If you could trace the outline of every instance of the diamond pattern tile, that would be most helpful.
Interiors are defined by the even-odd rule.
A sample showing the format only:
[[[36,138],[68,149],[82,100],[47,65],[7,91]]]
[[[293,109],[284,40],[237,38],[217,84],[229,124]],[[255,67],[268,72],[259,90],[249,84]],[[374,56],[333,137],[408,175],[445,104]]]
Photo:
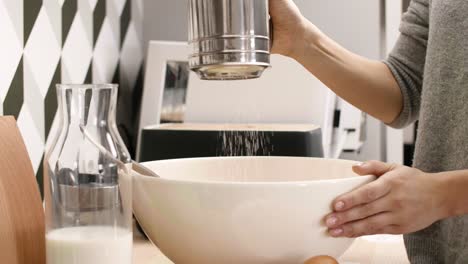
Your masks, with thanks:
[[[119,60],[119,44],[117,39],[114,35],[110,23],[106,18],[103,25],[96,44],[94,52],[93,65],[93,81],[97,83],[105,83],[111,81]]]
[[[98,0],[88,0],[89,7],[92,9],[94,9],[96,5]]]
[[[93,39],[93,27],[94,29],[93,20],[93,9],[90,5],[89,1],[87,0],[78,0],[78,14],[81,18],[83,24],[83,28],[85,32],[86,37],[86,41],[89,41],[91,48],[94,46]]]
[[[33,115],[32,115],[30,110],[26,104],[21,110],[21,111],[17,120],[18,127],[21,133],[27,149],[35,172],[37,172],[38,168],[39,168],[42,157],[44,150],[44,142],[40,134],[40,131],[35,127],[35,123],[33,119]]]
[[[17,26],[15,26],[16,21],[10,18],[9,10],[6,7],[3,2],[0,1],[0,31],[1,41],[0,56],[1,60],[0,67],[0,102],[4,99],[9,90],[10,85],[17,70],[18,65],[22,57],[23,47],[22,36],[18,36],[17,31]]]
[[[137,33],[138,36],[140,36],[140,39],[143,39],[143,29],[144,17],[143,4],[143,0],[130,0],[131,2],[131,22],[135,25],[135,29]]]
[[[108,4],[112,6],[113,12],[115,12],[119,18],[121,15],[125,5],[128,0],[116,0],[112,1]]]
[[[117,40],[121,39],[121,26],[120,28],[121,20],[121,15],[127,0],[116,0],[112,1],[107,1],[106,19],[108,20],[111,25],[111,26],[113,33]],[[121,42],[119,41],[119,50],[121,46]]]
[[[44,98],[50,86],[50,83],[55,71],[58,62],[60,58],[61,53],[60,36],[57,36],[45,8],[42,8],[36,21],[35,27],[32,31],[24,49],[24,60],[31,68],[31,72],[33,75],[43,99]]]
[[[25,0],[24,3],[24,43],[27,43],[30,34],[32,30],[36,20],[39,14],[39,12],[42,6],[42,0]]]
[[[43,155],[39,164],[39,167],[36,173],[36,176],[39,189],[40,193],[42,198],[44,198],[43,188],[44,184],[44,176],[43,178],[44,173],[43,168],[43,163],[44,157]]]
[[[18,41],[19,39],[22,45],[24,42],[24,36],[23,30],[24,32],[23,11],[23,0],[2,0],[4,1],[0,1],[0,5],[4,4],[3,5],[8,16],[12,24],[17,35]]]
[[[45,149],[49,149],[56,139],[58,134],[60,130],[60,125],[59,115],[57,111],[57,115],[53,120],[51,127],[49,131],[49,135],[46,141],[45,148]]]
[[[3,102],[3,115],[13,115],[17,120],[23,104],[24,99],[23,80],[23,61],[21,60],[15,71],[16,71],[13,79],[10,84],[10,86],[7,91],[8,91]]]
[[[43,98],[46,97],[41,94],[39,86],[31,67],[25,59],[23,66],[24,90],[24,102],[23,107],[27,106],[36,130],[43,140],[45,139],[44,130],[44,102]]]
[[[61,5],[60,0],[43,0],[43,7],[45,10],[49,19],[49,22],[52,29],[59,45],[61,48],[62,44],[62,32],[61,27],[62,27],[61,23],[62,19],[61,10]]]
[[[143,67],[140,67],[134,86],[131,86],[125,78],[123,78],[119,81],[118,81],[121,85],[119,89],[118,105],[124,105],[127,107],[117,107],[117,121],[119,125],[119,130],[123,139],[127,146],[128,150],[132,153],[136,150],[136,146],[137,142],[136,138],[132,135],[132,131],[137,131],[138,127],[138,119],[133,118],[138,115],[142,96],[143,78]],[[121,74],[116,72],[114,78],[118,79]]]
[[[98,0],[93,11],[93,22],[94,26],[93,31],[93,45],[96,45],[97,40],[104,22],[104,20],[106,16],[106,0]]]
[[[93,72],[92,61],[88,67],[87,73],[85,79],[84,83],[93,83]]]
[[[123,81],[127,81],[131,87],[136,81],[138,75],[139,67],[143,58],[143,50],[141,46],[142,41],[135,28],[135,24],[130,23],[125,39],[122,46],[121,55],[121,66]]]
[[[119,90],[120,96],[118,100],[118,105],[127,107],[118,107],[117,114],[118,123],[124,125],[119,126],[119,130],[122,134],[122,136],[130,151],[135,151],[136,141],[132,131],[137,131],[137,125],[134,116],[138,115],[138,111],[141,98],[142,86],[142,69],[141,62],[143,58],[142,37],[142,31],[139,30],[143,22],[132,19],[129,23],[128,27],[124,35],[121,51],[120,66],[120,84],[121,86]]]
[[[89,64],[92,58],[92,52],[93,52],[91,43],[88,39],[84,25],[80,14],[77,14],[73,22],[69,33],[64,45],[62,53],[62,70],[69,75],[63,75],[62,81],[65,83],[83,83],[86,76]]]
[[[131,13],[130,4],[130,0],[126,0],[125,3],[123,10],[121,14],[120,29],[121,27],[120,41],[121,45],[123,43],[130,23]]]
[[[45,124],[45,137],[48,138],[49,133],[51,129],[54,119],[56,115],[58,105],[57,100],[56,84],[61,83],[61,65],[59,62],[56,67],[55,72],[52,78],[52,80],[49,86],[49,88],[44,100]]]
[[[117,66],[114,72],[112,79],[112,83],[120,83],[120,65],[117,65]]]
[[[74,19],[77,12],[77,0],[64,0],[62,7],[62,45],[64,44],[72,25]]]
[[[142,86],[141,79],[143,55],[142,46],[142,22],[143,0],[0,0],[0,35],[1,39],[0,52],[0,114],[15,116],[22,134],[40,185],[43,179],[42,164],[45,146],[50,146],[59,128],[57,109],[58,105],[55,84],[60,83],[118,82],[122,86],[118,106],[119,115],[118,126],[131,150],[136,134],[135,123]]]

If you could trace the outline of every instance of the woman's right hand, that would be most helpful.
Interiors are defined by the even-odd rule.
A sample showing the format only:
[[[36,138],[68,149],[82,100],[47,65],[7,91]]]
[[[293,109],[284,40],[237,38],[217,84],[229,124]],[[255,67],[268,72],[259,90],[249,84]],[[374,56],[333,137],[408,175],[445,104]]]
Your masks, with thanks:
[[[292,57],[295,52],[295,43],[299,42],[303,37],[306,25],[308,22],[302,15],[299,9],[292,0],[269,0],[270,9],[270,15],[273,22],[273,32],[274,38],[272,50],[272,53],[275,53],[287,56]]]

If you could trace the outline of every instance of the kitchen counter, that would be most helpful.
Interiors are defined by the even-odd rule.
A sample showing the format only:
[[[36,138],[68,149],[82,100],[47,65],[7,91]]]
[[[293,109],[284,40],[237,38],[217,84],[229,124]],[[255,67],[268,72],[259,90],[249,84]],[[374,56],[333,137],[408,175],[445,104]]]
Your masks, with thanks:
[[[153,245],[150,241],[145,238],[140,234],[135,234],[134,239],[133,264],[173,264],[168,258],[164,256],[158,248]]]
[[[365,237],[357,239],[347,252],[342,257],[339,262],[342,264],[409,264],[404,247],[402,236],[373,236],[371,237]],[[135,231],[134,244],[134,264],[174,264],[169,259],[164,256],[158,248],[153,245],[140,234]]]

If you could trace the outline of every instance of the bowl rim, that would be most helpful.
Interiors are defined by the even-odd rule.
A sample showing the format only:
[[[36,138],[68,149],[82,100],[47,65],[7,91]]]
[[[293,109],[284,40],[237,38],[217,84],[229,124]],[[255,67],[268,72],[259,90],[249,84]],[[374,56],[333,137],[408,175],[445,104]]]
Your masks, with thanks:
[[[363,182],[376,180],[378,178],[373,175],[368,175],[360,176],[356,174],[356,177],[317,180],[299,181],[274,181],[270,182],[254,181],[244,181],[246,182],[238,181],[194,180],[175,179],[160,177],[156,177],[138,174],[139,173],[134,172],[132,177],[151,178],[158,182],[186,185],[194,185],[239,186],[291,186],[301,186],[303,187],[314,184],[329,183],[341,183],[363,181]],[[189,162],[192,161],[199,161],[216,159],[219,160],[244,160],[253,158],[258,160],[265,159],[286,159],[319,160],[334,161],[343,162],[351,164],[358,164],[359,162],[350,160],[308,157],[297,157],[275,156],[235,156],[233,157],[209,157],[193,158],[173,159],[142,162],[143,166],[150,163],[173,163],[183,161]]]

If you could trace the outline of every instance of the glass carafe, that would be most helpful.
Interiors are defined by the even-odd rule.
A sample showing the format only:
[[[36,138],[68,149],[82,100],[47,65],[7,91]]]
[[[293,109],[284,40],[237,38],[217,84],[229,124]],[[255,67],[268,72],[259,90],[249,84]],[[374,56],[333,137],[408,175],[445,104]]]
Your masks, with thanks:
[[[110,152],[114,158],[126,164],[132,160],[118,132],[116,124],[116,115],[117,85],[105,84],[101,85],[57,85],[60,125],[55,140],[46,153],[44,161],[45,179],[45,191],[47,260],[47,264],[130,264],[132,256],[132,233],[131,178],[118,162],[109,157]],[[96,142],[104,147],[109,153],[104,153],[96,146]]]

